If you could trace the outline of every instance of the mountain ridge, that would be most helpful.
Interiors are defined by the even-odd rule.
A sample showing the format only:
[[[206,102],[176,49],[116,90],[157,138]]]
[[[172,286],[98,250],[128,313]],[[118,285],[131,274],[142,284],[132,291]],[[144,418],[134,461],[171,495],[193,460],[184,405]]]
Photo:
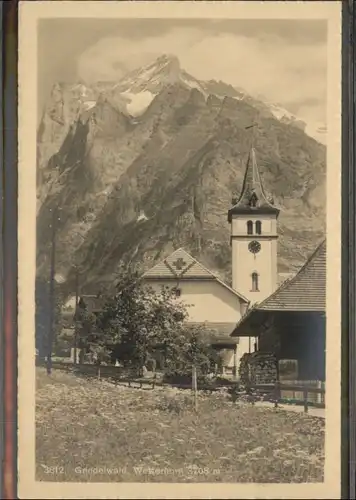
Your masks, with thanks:
[[[156,69],[162,76],[154,81],[157,93],[140,115],[130,116],[122,95],[132,82],[142,89],[142,80],[129,74],[112,86],[112,82],[94,86],[90,94],[81,84],[73,88],[68,84],[61,89],[58,85],[44,112],[38,136],[38,231],[37,266],[39,275],[48,276],[48,229],[53,206],[62,207],[58,230],[58,267],[69,288],[73,285],[73,265],[79,265],[85,278],[83,286],[101,286],[101,282],[109,282],[120,262],[134,262],[144,270],[170,250],[182,246],[224,279],[229,282],[231,261],[227,215],[232,196],[238,194],[241,186],[247,154],[251,145],[251,133],[245,129],[259,117],[254,143],[264,185],[282,208],[280,229],[281,237],[279,256],[280,270],[285,272],[296,269],[322,236],[325,224],[325,147],[306,135],[300,127],[277,119],[264,103],[258,103],[252,98],[237,98],[230,95],[220,96],[208,92],[208,85],[201,89],[202,83],[192,77],[194,85],[187,85],[180,77],[188,79],[175,60],[163,58],[151,67],[151,77]],[[137,223],[138,215],[143,209],[147,218]],[[218,82],[220,88],[231,89],[228,84]],[[142,76],[147,66],[134,71]],[[94,106],[82,105],[95,100]],[[218,84],[210,80],[210,88]],[[304,227],[298,227],[302,218]]]

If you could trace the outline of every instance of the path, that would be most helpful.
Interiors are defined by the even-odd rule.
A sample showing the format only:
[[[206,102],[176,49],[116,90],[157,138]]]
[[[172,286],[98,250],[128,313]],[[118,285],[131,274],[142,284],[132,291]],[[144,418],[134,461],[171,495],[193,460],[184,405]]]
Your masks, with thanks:
[[[279,404],[277,408],[283,410],[288,411],[292,411],[298,413],[303,413],[305,408],[301,405],[295,405]],[[307,415],[314,416],[325,419],[325,409],[323,408],[316,408],[310,407],[309,406]],[[256,402],[255,405],[257,406],[274,408],[274,403],[266,402]]]

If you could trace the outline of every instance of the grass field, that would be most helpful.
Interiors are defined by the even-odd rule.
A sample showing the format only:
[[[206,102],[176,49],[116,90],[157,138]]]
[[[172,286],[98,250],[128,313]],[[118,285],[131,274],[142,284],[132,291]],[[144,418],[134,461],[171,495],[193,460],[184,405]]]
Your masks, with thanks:
[[[193,412],[191,392],[171,389],[136,389],[111,385],[107,382],[80,378],[56,370],[49,378],[43,368],[37,368],[36,415],[36,481],[53,481],[98,482],[102,481],[143,482],[147,481],[170,482],[323,482],[324,454],[324,420],[302,414],[230,402],[224,394],[199,395],[197,413]]]

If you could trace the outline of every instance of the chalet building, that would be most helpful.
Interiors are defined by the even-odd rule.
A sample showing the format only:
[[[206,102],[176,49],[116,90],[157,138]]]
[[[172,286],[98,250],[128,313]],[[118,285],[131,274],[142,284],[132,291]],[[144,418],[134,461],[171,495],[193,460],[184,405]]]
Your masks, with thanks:
[[[294,277],[286,281],[272,294],[263,301],[253,306],[238,323],[232,333],[232,337],[257,337],[257,351],[261,353],[275,353],[278,362],[285,361],[292,361],[296,366],[296,378],[300,380],[325,381],[325,356],[326,334],[325,314],[326,308],[326,239],[317,248],[304,265]]]

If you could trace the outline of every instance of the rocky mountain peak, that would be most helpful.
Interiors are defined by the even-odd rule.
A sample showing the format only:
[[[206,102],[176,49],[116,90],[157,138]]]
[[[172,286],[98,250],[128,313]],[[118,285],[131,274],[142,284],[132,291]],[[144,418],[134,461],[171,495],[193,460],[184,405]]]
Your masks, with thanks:
[[[63,214],[58,240],[64,243],[58,247],[58,271],[69,277],[68,288],[72,286],[71,262],[81,263],[83,271],[83,286],[97,286],[103,278],[110,280],[118,264],[134,259],[145,269],[167,254],[171,242],[197,254],[197,258],[229,280],[231,255],[227,215],[232,193],[240,193],[251,136],[246,127],[255,122],[258,114],[260,123],[255,137],[258,160],[266,189],[281,206],[279,256],[280,271],[295,270],[305,259],[324,230],[325,148],[307,135],[283,109],[257,100],[242,90],[217,80],[201,81],[182,69],[177,57],[165,53],[150,63],[127,74],[119,82],[76,83],[56,84],[44,111],[38,134],[38,274],[48,276],[48,230],[50,208],[61,205]]]
[[[163,54],[156,59],[156,64],[159,65],[169,67],[169,68],[180,69],[180,63],[179,59],[176,55],[172,54]]]
[[[135,93],[147,91],[156,94],[166,85],[176,83],[179,79],[181,70],[179,61],[177,57],[170,55],[162,55],[156,59],[151,63],[130,72],[121,79],[114,87],[117,91],[129,93]]]

